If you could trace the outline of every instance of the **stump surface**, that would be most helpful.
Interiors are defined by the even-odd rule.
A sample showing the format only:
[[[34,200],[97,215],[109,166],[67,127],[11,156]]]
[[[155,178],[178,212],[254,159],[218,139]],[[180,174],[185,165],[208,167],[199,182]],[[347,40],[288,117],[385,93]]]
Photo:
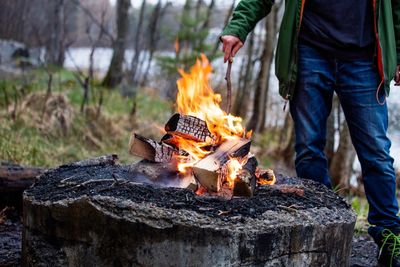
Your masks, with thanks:
[[[45,173],[34,187],[24,193],[23,264],[62,266],[71,265],[76,266],[248,266],[346,266],[349,262],[353,230],[356,218],[354,213],[345,201],[323,186],[310,181],[277,175],[278,185],[259,187],[252,198],[235,198],[228,200],[216,197],[198,196],[188,189],[154,186],[143,170],[139,172],[128,166],[102,164],[82,167],[67,165]],[[304,190],[304,194],[295,194],[296,190],[280,190],[288,186]]]

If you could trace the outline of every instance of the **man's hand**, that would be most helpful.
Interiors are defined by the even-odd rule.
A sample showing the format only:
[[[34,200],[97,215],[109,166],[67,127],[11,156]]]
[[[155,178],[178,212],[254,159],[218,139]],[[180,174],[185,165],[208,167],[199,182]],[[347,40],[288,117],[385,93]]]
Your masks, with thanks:
[[[243,45],[243,44],[239,38],[235,36],[229,35],[225,35],[220,38],[223,44],[222,50],[224,53],[224,63],[227,62],[230,57],[234,57],[238,51]]]
[[[400,65],[398,65],[396,69],[395,78],[394,76],[395,86],[400,86]]]

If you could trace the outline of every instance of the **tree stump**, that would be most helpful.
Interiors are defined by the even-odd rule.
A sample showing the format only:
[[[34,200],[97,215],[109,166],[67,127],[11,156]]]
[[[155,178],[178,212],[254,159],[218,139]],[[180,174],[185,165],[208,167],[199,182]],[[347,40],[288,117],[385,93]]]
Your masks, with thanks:
[[[22,262],[24,266],[294,266],[348,266],[352,239],[356,217],[350,206],[341,198],[323,186],[311,181],[277,175],[277,185],[258,187],[251,198],[235,198],[228,200],[216,197],[199,196],[188,189],[156,186],[152,179],[147,179],[145,171],[140,168],[103,163],[91,165],[72,164],[47,171],[35,185],[24,193],[23,239]]]

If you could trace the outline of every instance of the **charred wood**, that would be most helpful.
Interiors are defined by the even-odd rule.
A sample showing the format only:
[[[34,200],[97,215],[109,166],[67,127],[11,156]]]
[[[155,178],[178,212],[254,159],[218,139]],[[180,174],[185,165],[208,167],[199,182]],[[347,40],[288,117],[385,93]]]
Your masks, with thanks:
[[[180,113],[175,113],[170,119],[165,126],[165,129],[167,133],[180,136],[189,139],[200,142],[205,142],[207,138],[213,138],[213,137],[207,126],[206,122],[200,119],[193,116],[178,114]]]
[[[133,133],[129,142],[130,152],[132,154],[153,162],[170,162],[174,154],[179,154],[178,150],[164,143],[159,143],[153,140],[144,137],[137,134]]]
[[[45,169],[41,168],[31,167],[22,166],[17,164],[6,162],[2,162],[0,166],[0,193],[21,192],[32,185],[35,181],[37,176],[38,176],[45,172]]]
[[[256,186],[256,176],[255,174],[258,163],[255,157],[250,157],[247,161],[238,175],[234,182],[233,193],[234,196],[244,196],[249,197],[253,196]]]

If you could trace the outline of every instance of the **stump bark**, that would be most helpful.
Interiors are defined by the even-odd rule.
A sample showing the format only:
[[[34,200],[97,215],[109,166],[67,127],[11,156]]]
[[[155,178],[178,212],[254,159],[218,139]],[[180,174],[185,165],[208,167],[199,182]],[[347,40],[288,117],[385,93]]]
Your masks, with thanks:
[[[353,232],[356,216],[344,200],[323,186],[310,181],[277,175],[278,185],[257,187],[252,198],[235,198],[228,200],[216,197],[199,196],[187,189],[155,186],[146,176],[146,172],[131,171],[141,169],[125,166],[101,164],[89,166],[67,165],[50,171],[41,176],[40,180],[24,193],[23,242],[22,263],[26,266],[234,266],[348,266]],[[304,190],[304,194],[296,194],[297,190]],[[281,190],[292,186],[295,190]]]

